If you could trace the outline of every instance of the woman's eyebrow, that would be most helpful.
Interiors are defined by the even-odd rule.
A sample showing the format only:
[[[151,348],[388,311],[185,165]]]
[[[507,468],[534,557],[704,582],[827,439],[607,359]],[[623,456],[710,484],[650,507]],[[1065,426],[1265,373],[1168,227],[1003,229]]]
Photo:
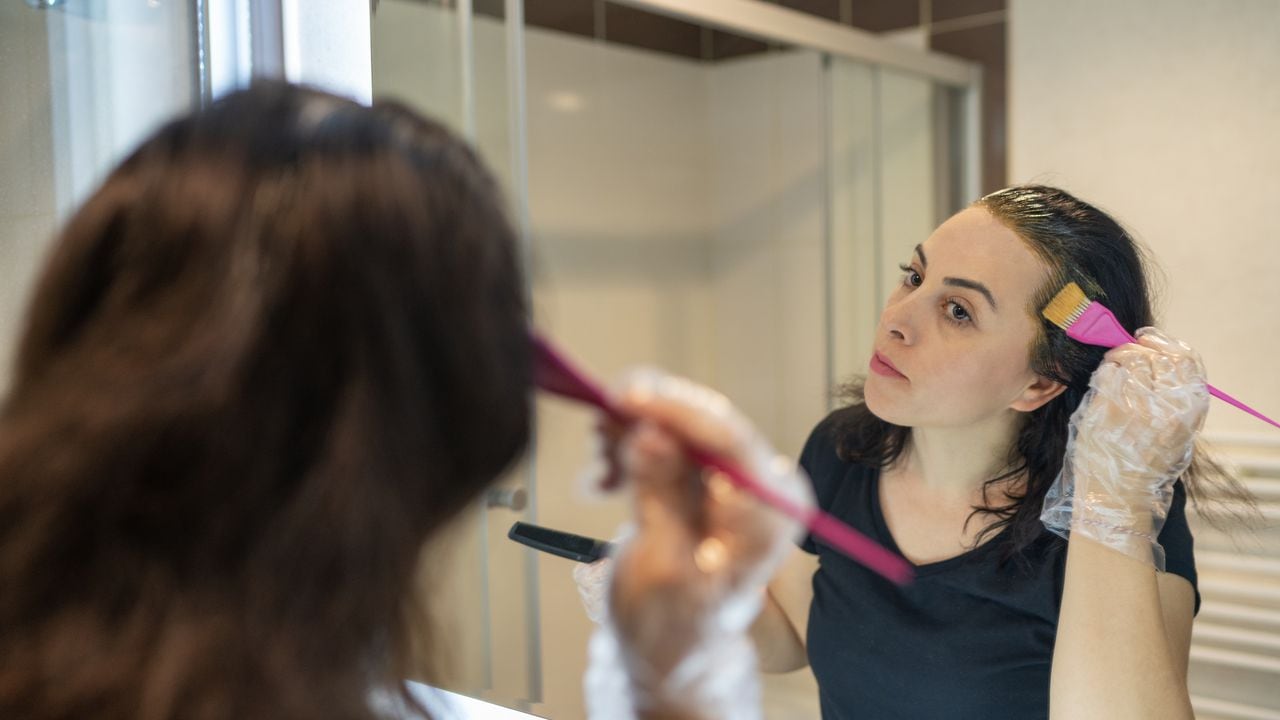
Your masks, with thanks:
[[[961,287],[978,291],[985,297],[990,304],[993,310],[998,310],[996,301],[990,290],[982,283],[976,281],[960,278],[947,277],[942,280],[944,285]],[[921,244],[917,244],[914,249],[915,253],[919,256],[923,268],[927,270],[927,260]]]
[[[944,285],[960,287],[975,290],[981,293],[987,300],[990,304],[993,310],[998,310],[996,301],[993,295],[985,285],[979,282],[962,278],[946,277],[942,281]]]

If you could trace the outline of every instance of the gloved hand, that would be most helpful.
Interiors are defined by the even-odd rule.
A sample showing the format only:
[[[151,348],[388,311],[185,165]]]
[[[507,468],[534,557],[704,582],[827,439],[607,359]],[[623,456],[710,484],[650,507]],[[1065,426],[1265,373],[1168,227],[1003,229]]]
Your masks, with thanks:
[[[598,499],[620,488],[623,478],[621,455],[622,443],[627,427],[602,418],[596,424],[589,461],[579,474],[577,484],[582,495],[587,498]],[[614,561],[611,556],[589,564],[579,562],[573,566],[572,576],[587,616],[597,625],[604,623],[607,616],[608,587],[612,576]],[[628,524],[623,526],[611,541],[614,548],[620,548],[634,530]]]
[[[1062,536],[1084,536],[1164,571],[1164,552],[1157,540],[1172,501],[1174,484],[1191,463],[1195,440],[1203,425],[1209,402],[1205,371],[1199,356],[1189,346],[1150,327],[1137,331],[1138,344],[1126,344],[1110,350],[1090,380],[1090,389],[1070,420],[1068,443],[1061,473],[1048,492],[1041,518],[1047,528]]]
[[[587,615],[597,626],[606,622],[608,610],[607,605],[609,584],[612,577],[614,563],[612,558],[604,558],[591,563],[579,563],[574,565],[572,575]]]
[[[589,716],[596,718],[629,718],[647,714],[654,716],[758,718],[762,712],[754,649],[746,631],[760,610],[764,588],[802,530],[802,526],[733,487],[725,478],[704,472],[690,462],[682,448],[692,445],[731,459],[764,484],[802,507],[814,507],[811,485],[795,463],[777,455],[726,398],[704,387],[654,370],[633,374],[621,395],[621,407],[637,421],[626,430],[620,442],[623,485],[633,489],[635,516],[632,534],[622,542],[614,558],[604,621],[592,639],[585,688]]]

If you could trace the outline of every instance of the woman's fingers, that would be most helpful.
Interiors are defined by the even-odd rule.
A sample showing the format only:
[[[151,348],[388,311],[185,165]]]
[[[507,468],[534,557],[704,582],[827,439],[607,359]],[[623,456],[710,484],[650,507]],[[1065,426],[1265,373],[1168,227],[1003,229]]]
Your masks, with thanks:
[[[674,523],[686,528],[697,527],[701,513],[702,494],[696,475],[696,471],[677,439],[651,421],[642,420],[632,429],[623,442],[623,465],[625,473],[632,483],[641,527]]]
[[[596,436],[603,465],[603,477],[597,479],[598,490],[607,492],[615,490],[620,487],[623,475],[623,468],[621,456],[621,442],[628,426],[607,416],[601,415],[597,420],[595,427]]]

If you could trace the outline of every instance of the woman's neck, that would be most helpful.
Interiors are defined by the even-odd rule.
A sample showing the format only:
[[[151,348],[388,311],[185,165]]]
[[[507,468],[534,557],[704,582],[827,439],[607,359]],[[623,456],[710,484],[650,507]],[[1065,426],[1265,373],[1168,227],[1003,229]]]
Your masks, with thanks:
[[[920,485],[922,489],[966,501],[976,495],[980,498],[985,483],[1008,469],[1010,448],[1022,418],[1020,413],[1009,411],[981,423],[949,428],[931,427],[914,428],[902,456],[893,464],[896,473]]]

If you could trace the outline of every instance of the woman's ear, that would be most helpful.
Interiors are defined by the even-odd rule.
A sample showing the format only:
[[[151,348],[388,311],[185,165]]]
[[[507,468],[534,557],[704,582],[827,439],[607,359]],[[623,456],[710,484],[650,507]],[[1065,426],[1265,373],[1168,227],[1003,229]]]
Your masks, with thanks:
[[[1023,392],[1010,404],[1010,408],[1020,412],[1031,412],[1043,406],[1061,394],[1068,387],[1061,382],[1041,376],[1036,376],[1035,380],[1025,388]]]

